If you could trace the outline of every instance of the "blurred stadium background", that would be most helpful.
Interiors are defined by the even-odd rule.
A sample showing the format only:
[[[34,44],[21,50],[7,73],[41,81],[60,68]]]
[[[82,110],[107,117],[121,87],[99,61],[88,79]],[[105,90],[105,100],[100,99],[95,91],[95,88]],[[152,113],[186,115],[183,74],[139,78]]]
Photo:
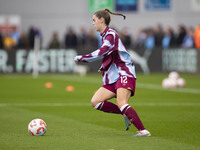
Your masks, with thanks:
[[[200,5],[198,0],[149,0],[143,0],[139,1],[135,0],[129,0],[125,1],[119,0],[81,0],[69,1],[39,0],[33,1],[19,0],[11,2],[6,0],[0,0],[0,29],[1,33],[0,40],[0,73],[24,72],[28,73],[31,72],[31,59],[33,54],[29,51],[34,48],[34,37],[37,36],[39,38],[41,51],[39,61],[40,61],[39,70],[44,73],[51,72],[72,72],[75,67],[73,63],[70,63],[71,59],[66,60],[65,58],[72,58],[77,54],[85,54],[97,49],[100,44],[99,35],[94,30],[92,26],[92,15],[97,10],[105,8],[109,8],[113,11],[120,11],[128,17],[124,22],[120,17],[112,16],[111,26],[118,31],[127,49],[134,50],[133,57],[138,57],[133,59],[138,66],[136,69],[137,72],[142,71],[145,73],[154,72],[171,71],[176,70],[182,72],[196,73],[200,71],[199,62],[199,52],[195,48],[199,48],[199,44],[194,44],[195,38],[199,40],[199,29],[194,37],[194,33],[200,23],[199,20]],[[92,72],[96,71],[96,66],[90,63],[88,69]],[[145,65],[143,58],[144,58],[149,65]],[[72,48],[75,51],[65,51]],[[162,50],[172,49],[172,51],[164,51]],[[60,61],[57,57],[61,57]],[[54,51],[59,49],[61,51]],[[95,64],[99,64],[97,61]]]
[[[200,87],[200,14],[200,0],[72,0],[16,0],[12,1],[6,0],[0,0],[0,133],[0,149],[86,149],[106,150],[131,149],[175,149],[200,149],[199,139],[200,113],[199,109]],[[92,25],[92,16],[95,11],[105,8],[123,13],[128,17],[124,20],[118,16],[111,16],[111,27],[117,30],[125,46],[130,53],[136,67],[137,81],[136,96],[129,102],[138,112],[145,124],[152,133],[152,138],[137,139],[130,138],[136,131],[133,126],[128,132],[124,132],[124,124],[120,116],[102,113],[94,110],[90,105],[90,99],[95,91],[101,86],[101,76],[96,73],[101,63],[100,61],[87,64],[75,64],[73,58],[78,54],[87,54],[97,49],[100,45],[100,36],[94,29]],[[42,118],[47,124],[47,135],[42,138],[33,138],[28,134],[27,127],[29,122],[35,118]],[[186,84],[184,88],[176,88],[170,89],[162,88],[162,81],[173,71],[178,72],[181,78],[185,80]]]

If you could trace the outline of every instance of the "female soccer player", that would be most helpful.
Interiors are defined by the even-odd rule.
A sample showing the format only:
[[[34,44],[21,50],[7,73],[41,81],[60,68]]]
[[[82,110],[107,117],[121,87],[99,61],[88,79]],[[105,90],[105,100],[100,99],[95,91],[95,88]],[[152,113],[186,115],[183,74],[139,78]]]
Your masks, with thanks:
[[[122,43],[117,33],[109,27],[110,19],[110,14],[123,16],[125,20],[125,17],[127,17],[120,13],[114,13],[107,9],[103,9],[105,10],[100,10],[94,13],[93,18],[93,25],[97,31],[101,33],[102,41],[102,46],[98,49],[90,54],[81,56],[81,55],[75,57],[74,60],[76,62],[90,62],[95,61],[102,58],[102,65],[98,72],[102,74],[103,85],[97,91],[92,98],[91,101],[92,106],[96,109],[109,113],[122,114],[125,120],[125,128],[127,131],[132,123],[139,131],[135,136],[151,136],[150,132],[145,129],[137,113],[128,103],[129,98],[134,95],[135,91],[136,76],[135,72],[135,68],[132,62],[129,54]],[[108,101],[110,99],[115,97],[117,98],[117,105]]]

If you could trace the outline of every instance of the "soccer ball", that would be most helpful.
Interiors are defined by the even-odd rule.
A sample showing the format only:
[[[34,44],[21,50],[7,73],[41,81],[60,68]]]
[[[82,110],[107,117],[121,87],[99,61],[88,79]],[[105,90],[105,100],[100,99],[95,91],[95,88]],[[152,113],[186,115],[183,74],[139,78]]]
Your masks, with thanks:
[[[177,86],[177,81],[175,79],[171,78],[165,78],[162,82],[162,87],[165,88],[176,88]]]
[[[41,136],[45,134],[46,132],[47,125],[46,124],[42,119],[34,119],[29,123],[28,128],[29,133],[33,136]]]
[[[174,71],[169,73],[169,78],[172,79],[177,80],[179,77],[179,73]]]
[[[169,88],[170,86],[169,80],[170,79],[166,78],[162,81],[162,87],[165,88]]]
[[[184,79],[183,78],[179,78],[177,81],[177,83],[178,87],[183,88],[184,87],[186,83]]]

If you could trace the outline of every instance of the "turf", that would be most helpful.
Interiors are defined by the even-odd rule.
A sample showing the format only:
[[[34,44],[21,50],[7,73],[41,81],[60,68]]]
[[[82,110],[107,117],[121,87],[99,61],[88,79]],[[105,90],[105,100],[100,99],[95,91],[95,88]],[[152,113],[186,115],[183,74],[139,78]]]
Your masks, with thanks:
[[[161,88],[161,82],[168,74],[152,74],[147,76],[140,74],[137,75],[137,82],[136,93],[134,97],[130,99],[130,105],[133,106],[138,113],[145,126],[151,133],[152,137],[133,137],[137,130],[133,125],[129,131],[125,131],[124,123],[122,116],[113,114],[104,113],[93,109],[90,105],[90,100],[93,94],[101,85],[101,79],[100,75],[92,74],[82,77],[77,75],[69,74],[50,75],[46,74],[40,75],[37,79],[28,74],[24,75],[20,74],[4,75],[0,74],[0,150],[18,149],[22,150],[33,149],[42,149],[53,150],[57,149],[74,150],[130,150],[134,149],[145,150],[155,150],[159,149],[166,150],[195,150],[200,149],[200,76],[192,74],[182,74],[181,76],[186,80],[187,84],[184,89],[178,89],[170,90]],[[31,136],[28,132],[28,123],[35,118],[42,118],[47,124],[47,133],[42,137]],[[66,92],[65,87],[72,84],[76,89],[72,92]],[[53,88],[45,88],[45,82],[53,82]],[[115,102],[114,98],[111,102]]]

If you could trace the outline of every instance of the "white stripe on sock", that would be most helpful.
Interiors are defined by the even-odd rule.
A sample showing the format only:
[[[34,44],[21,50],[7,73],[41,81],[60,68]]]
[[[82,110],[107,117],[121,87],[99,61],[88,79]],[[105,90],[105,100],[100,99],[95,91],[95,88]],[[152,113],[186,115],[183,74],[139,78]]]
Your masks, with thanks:
[[[124,108],[128,106],[129,104],[127,104],[123,105],[120,109],[122,113],[124,109]],[[129,106],[129,107],[130,107],[131,106]]]
[[[94,108],[96,109],[100,106],[102,102],[101,102],[97,104]]]
[[[98,109],[101,110],[104,104],[104,102],[102,102],[101,105],[102,106]]]
[[[103,106],[104,102],[100,102],[93,108],[98,109],[99,106],[101,106],[99,109],[100,111]]]

